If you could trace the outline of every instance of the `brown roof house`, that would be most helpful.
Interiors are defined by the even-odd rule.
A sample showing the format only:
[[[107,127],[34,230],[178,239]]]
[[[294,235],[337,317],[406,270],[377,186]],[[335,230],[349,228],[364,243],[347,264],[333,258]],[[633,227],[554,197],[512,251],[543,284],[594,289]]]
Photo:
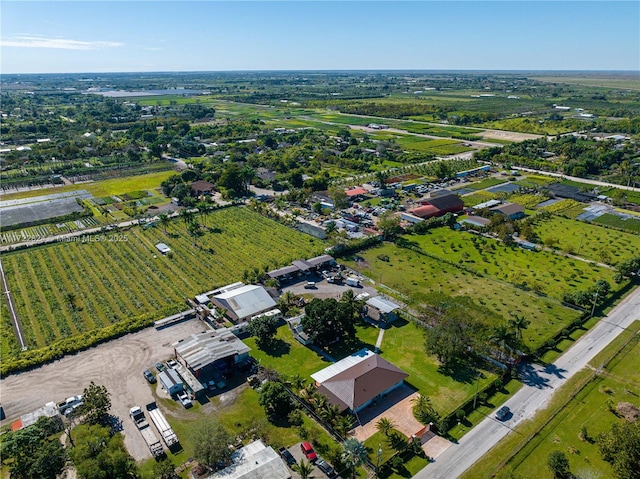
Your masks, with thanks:
[[[327,397],[328,401],[338,407],[340,411],[349,410],[355,413],[369,405],[375,400],[402,385],[408,374],[378,355],[367,349],[363,349],[310,376],[316,383],[317,391]]]
[[[215,185],[211,183],[204,180],[199,180],[192,183],[191,186],[197,196],[208,194],[213,194],[215,191]]]

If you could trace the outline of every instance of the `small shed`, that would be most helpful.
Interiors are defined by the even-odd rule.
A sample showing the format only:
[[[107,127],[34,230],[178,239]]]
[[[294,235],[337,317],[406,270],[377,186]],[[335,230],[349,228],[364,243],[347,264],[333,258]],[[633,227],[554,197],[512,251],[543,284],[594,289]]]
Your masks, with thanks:
[[[164,243],[159,243],[155,245],[156,248],[160,253],[165,254],[169,253],[172,250]]]
[[[377,322],[381,326],[389,324],[395,321],[398,317],[397,311],[400,309],[400,306],[387,299],[377,296],[367,300],[365,304],[365,310],[367,317]]]
[[[168,369],[163,371],[158,374],[158,379],[161,385],[165,390],[168,394],[172,396],[184,390],[184,385],[182,380],[174,369]]]

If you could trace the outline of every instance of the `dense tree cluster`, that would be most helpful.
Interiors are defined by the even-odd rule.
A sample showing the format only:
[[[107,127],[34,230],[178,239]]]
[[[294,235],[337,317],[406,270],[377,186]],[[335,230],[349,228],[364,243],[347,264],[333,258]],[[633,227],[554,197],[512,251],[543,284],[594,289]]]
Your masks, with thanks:
[[[355,300],[352,288],[348,289],[339,301],[333,298],[323,299],[316,298],[306,305],[305,310],[305,315],[302,319],[302,327],[316,345],[323,347],[346,338],[354,338],[356,333],[355,324],[361,304],[360,302]]]

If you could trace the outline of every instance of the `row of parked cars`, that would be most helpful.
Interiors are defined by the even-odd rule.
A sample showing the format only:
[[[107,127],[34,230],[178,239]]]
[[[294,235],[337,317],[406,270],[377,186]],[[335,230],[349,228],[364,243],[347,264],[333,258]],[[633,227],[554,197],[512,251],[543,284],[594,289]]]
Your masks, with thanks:
[[[323,472],[331,479],[339,478],[338,474],[332,466],[317,455],[312,446],[309,442],[302,442],[300,445],[301,451],[305,458]],[[281,447],[278,451],[289,466],[293,466],[298,463],[292,453],[286,447]]]

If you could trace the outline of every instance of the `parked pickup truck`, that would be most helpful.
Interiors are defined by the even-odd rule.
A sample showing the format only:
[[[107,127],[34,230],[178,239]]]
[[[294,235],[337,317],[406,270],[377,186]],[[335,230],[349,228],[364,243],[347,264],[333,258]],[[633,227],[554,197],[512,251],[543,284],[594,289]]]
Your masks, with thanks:
[[[287,463],[290,466],[296,465],[297,463],[296,459],[294,457],[288,449],[284,447],[279,447],[278,452],[281,456]]]

